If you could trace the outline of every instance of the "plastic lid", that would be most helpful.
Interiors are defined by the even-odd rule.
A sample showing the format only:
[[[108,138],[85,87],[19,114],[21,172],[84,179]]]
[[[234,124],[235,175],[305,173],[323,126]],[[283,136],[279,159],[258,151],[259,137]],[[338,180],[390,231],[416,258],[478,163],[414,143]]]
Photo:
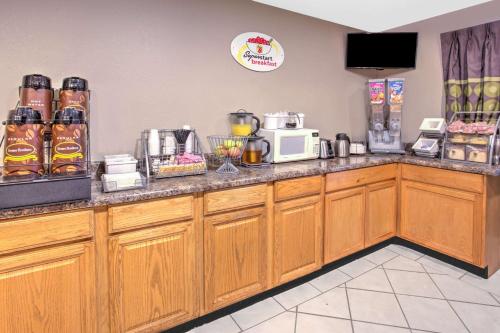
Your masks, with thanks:
[[[57,110],[56,112],[55,110],[53,123],[58,124],[84,124],[85,122],[85,114],[82,110],[70,107],[67,107],[62,110]]]
[[[23,76],[22,82],[22,86],[23,88],[44,89],[52,89],[51,84],[51,79],[48,77],[44,76],[40,74],[29,74],[31,75],[27,75]]]
[[[68,77],[63,80],[62,89],[63,90],[88,91],[88,84],[87,80],[79,77]]]
[[[30,107],[21,106],[14,110],[9,111],[8,117],[7,124],[41,124],[43,123],[40,111],[34,110]]]
[[[254,113],[247,112],[247,111],[243,109],[240,109],[235,112],[230,113],[230,115],[241,116],[252,116],[253,114]]]

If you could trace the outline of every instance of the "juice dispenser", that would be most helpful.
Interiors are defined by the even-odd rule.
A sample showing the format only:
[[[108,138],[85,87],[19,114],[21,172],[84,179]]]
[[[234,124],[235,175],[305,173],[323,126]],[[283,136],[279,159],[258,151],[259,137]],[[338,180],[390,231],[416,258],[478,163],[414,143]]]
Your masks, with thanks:
[[[236,112],[230,113],[229,118],[231,127],[231,131],[232,135],[237,136],[253,136],[257,133],[260,128],[260,121],[257,117],[243,109],[241,109]],[[255,126],[252,125],[255,120]]]

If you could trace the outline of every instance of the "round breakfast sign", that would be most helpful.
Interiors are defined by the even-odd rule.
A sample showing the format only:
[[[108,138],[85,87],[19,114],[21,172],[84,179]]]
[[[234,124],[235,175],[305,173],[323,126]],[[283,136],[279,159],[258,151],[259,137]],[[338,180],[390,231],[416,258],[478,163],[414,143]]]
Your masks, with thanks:
[[[235,60],[241,65],[251,70],[264,72],[274,70],[281,66],[284,60],[284,51],[280,44],[272,37],[262,33],[256,32],[247,32],[239,35],[234,38],[231,44],[231,53]]]

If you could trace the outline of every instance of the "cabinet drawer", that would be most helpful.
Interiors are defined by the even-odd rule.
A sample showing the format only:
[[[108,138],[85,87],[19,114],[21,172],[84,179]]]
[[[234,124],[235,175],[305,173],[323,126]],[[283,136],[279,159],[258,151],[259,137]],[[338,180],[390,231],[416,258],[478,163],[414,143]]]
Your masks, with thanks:
[[[444,170],[436,168],[410,165],[402,165],[402,177],[405,179],[425,183],[459,189],[472,192],[481,193],[483,192],[483,176],[481,175],[456,171]]]
[[[305,177],[279,181],[275,182],[275,200],[278,201],[310,195],[319,194],[321,191],[321,176],[315,176],[311,177]]]
[[[67,241],[88,238],[92,237],[94,228],[93,210],[85,210],[67,213],[51,214],[27,218],[15,219],[0,223],[0,253],[5,253],[59,243]]]
[[[167,222],[183,220],[192,218],[193,214],[193,205],[194,199],[192,195],[187,196],[182,196],[165,199],[147,201],[134,204],[129,204],[110,207],[108,211],[109,217],[109,232],[111,233]]]
[[[205,214],[209,214],[221,211],[226,211],[241,208],[255,206],[264,204],[266,199],[266,184],[260,184],[258,185],[246,186],[233,189],[209,192],[204,195],[204,210]]]
[[[397,174],[397,164],[390,164],[388,165],[378,166],[365,168],[354,170],[335,173],[331,173],[326,176],[326,191],[329,192],[338,190],[382,181],[396,178]]]

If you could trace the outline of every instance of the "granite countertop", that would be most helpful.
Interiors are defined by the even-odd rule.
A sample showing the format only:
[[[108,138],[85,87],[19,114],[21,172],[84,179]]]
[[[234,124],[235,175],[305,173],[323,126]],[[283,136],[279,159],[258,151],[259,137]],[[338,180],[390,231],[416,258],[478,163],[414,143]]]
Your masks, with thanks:
[[[103,193],[101,181],[92,181],[92,199],[88,201],[35,206],[31,207],[0,210],[0,219],[85,208],[89,208],[171,196],[192,193],[221,189],[298,177],[309,176],[355,169],[398,162],[402,163],[494,176],[500,176],[500,166],[488,166],[465,164],[413,156],[387,155],[368,155],[364,156],[352,156],[348,158],[336,158],[332,160],[317,160],[294,162],[272,165],[266,168],[256,169],[241,168],[238,175],[220,175],[211,170],[205,175],[170,178],[152,181],[145,189],[108,193]]]

